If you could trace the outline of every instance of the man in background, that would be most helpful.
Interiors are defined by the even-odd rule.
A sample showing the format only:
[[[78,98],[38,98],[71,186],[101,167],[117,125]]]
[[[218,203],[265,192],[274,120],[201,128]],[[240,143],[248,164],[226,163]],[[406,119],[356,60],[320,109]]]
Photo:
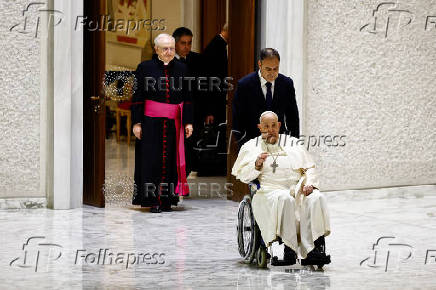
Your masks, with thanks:
[[[284,75],[279,73],[280,57],[278,51],[272,48],[265,48],[261,50],[260,57],[258,61],[259,70],[251,73],[242,78],[238,82],[233,101],[233,128],[236,140],[240,140],[240,144],[257,136],[258,134],[258,123],[261,113],[265,111],[272,111],[277,114],[279,122],[283,123],[280,133],[285,133],[294,137],[299,138],[299,115],[295,95],[294,85],[292,79]]]
[[[227,52],[228,34],[228,26],[226,23],[222,28],[221,32],[212,39],[205,49],[203,54],[207,63],[207,72],[209,77],[214,77],[220,79],[220,84],[219,89],[215,88],[211,91],[212,97],[212,102],[209,103],[209,114],[206,120],[206,124],[213,123],[219,124],[220,123],[226,122],[226,102],[227,88],[224,81],[227,76],[228,78],[228,56]]]
[[[190,77],[193,77],[197,79],[205,75],[202,66],[204,63],[202,55],[196,52],[192,51],[192,44],[193,34],[191,30],[185,27],[179,27],[172,34],[175,40],[175,58],[181,62],[187,65]],[[192,89],[194,125],[195,130],[192,137],[185,140],[186,165],[186,174],[189,175],[191,171],[196,171],[196,167],[193,148],[198,140],[201,131],[206,118],[206,107],[208,94],[205,92],[200,92],[197,88],[196,82],[192,82],[191,90]]]

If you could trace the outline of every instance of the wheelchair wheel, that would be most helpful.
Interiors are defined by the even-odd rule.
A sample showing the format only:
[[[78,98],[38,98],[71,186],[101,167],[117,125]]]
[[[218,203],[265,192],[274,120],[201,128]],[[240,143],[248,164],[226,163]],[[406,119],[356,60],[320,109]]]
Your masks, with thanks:
[[[264,246],[260,246],[257,251],[256,257],[257,265],[260,268],[267,268],[268,259],[268,255],[267,250]]]
[[[244,259],[244,261],[248,263],[252,263],[256,255],[257,248],[259,247],[259,243],[258,238],[259,236],[252,211],[251,202],[251,196],[246,195],[239,205],[238,218],[238,224],[237,228],[238,236],[238,249],[240,254]]]

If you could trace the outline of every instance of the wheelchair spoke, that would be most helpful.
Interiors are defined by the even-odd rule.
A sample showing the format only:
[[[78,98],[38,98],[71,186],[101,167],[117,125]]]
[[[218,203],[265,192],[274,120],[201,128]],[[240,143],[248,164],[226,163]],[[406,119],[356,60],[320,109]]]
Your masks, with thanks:
[[[247,203],[244,208],[243,217],[243,232],[244,250],[246,254],[248,254],[251,248],[252,235],[253,227],[252,229],[251,213],[251,209],[250,207]]]
[[[238,234],[238,248],[240,255],[244,258],[244,262],[251,263],[255,257],[255,253],[257,246],[257,234],[257,230],[252,210],[251,203],[251,196],[246,195],[240,203],[238,213],[238,224],[237,228]]]

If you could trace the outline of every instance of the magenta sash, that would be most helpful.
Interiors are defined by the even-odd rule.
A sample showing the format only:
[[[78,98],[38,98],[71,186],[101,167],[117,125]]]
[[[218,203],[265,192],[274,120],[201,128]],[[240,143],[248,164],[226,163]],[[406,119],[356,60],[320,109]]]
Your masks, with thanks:
[[[176,157],[177,161],[177,165],[178,183],[176,187],[175,192],[179,195],[185,196],[189,194],[189,187],[187,183],[186,174],[185,154],[184,145],[184,129],[182,125],[183,111],[183,102],[179,104],[170,104],[158,102],[150,100],[145,101],[144,115],[151,117],[163,117],[175,120],[176,134],[176,141],[177,151]]]

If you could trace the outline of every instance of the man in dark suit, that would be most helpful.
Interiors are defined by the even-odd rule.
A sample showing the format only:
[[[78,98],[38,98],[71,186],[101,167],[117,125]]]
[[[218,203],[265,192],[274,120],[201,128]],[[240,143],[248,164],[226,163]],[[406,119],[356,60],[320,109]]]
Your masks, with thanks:
[[[245,76],[238,81],[237,88],[235,92],[232,106],[233,116],[233,136],[241,145],[245,141],[254,138],[258,135],[258,128],[259,118],[262,112],[267,111],[274,111],[278,116],[279,122],[284,124],[279,133],[287,133],[299,139],[299,116],[298,109],[295,97],[295,91],[292,79],[279,73],[280,56],[276,49],[270,48],[261,49],[260,58],[258,61],[259,70]]]
[[[192,51],[192,44],[193,34],[191,30],[185,27],[179,27],[174,31],[172,35],[175,39],[176,43],[174,48],[176,49],[175,58],[182,62],[186,64],[191,71],[191,74],[195,75],[196,74],[201,73],[201,68],[203,64],[202,61],[202,57],[199,53]]]
[[[206,47],[203,54],[207,63],[207,76],[217,78],[220,80],[219,91],[216,87],[211,91],[211,101],[209,102],[208,115],[206,119],[206,124],[213,123],[219,124],[226,121],[226,103],[227,87],[224,80],[228,75],[228,58],[227,53],[228,31],[228,25],[225,23],[220,33],[215,36]]]
[[[203,57],[201,54],[192,51],[192,44],[193,34],[191,30],[185,27],[179,27],[172,34],[175,40],[175,58],[179,61],[186,64],[188,68],[189,74],[191,77],[198,78],[204,76],[204,73],[202,68],[204,64]],[[196,82],[192,82],[193,85],[191,86],[193,103],[194,126],[195,130],[192,137],[185,140],[186,166],[187,176],[192,171],[196,171],[196,167],[193,149],[194,144],[198,141],[199,135],[203,127],[204,122],[207,117],[206,112],[208,107],[206,98],[209,97],[204,92],[200,92],[197,88]]]

